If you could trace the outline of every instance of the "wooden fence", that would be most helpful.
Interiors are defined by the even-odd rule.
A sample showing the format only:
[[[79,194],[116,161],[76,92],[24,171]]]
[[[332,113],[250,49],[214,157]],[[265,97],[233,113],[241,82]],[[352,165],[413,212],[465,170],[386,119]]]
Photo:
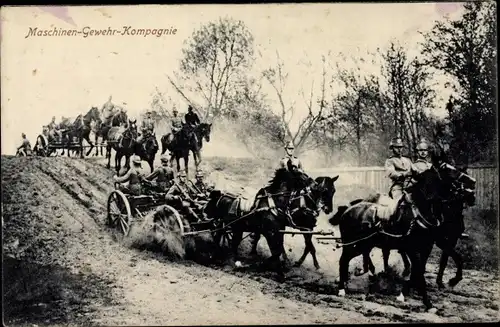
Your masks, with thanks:
[[[351,167],[343,168],[333,167],[331,168],[325,168],[308,170],[312,176],[328,175],[326,176],[340,175],[337,185],[349,185],[358,184],[363,185],[384,193],[388,192],[390,185],[390,181],[385,172],[383,167]],[[476,179],[476,208],[481,209],[498,209],[498,168],[494,166],[472,166],[468,168],[468,174]]]

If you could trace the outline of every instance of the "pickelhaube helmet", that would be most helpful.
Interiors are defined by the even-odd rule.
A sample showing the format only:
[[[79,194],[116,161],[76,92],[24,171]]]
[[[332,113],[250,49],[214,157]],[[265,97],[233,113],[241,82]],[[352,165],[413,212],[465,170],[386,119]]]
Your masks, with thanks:
[[[203,177],[204,176],[202,170],[198,169],[196,173],[195,177]]]
[[[26,136],[26,134],[24,133],[22,133],[22,137],[25,138]]]
[[[286,143],[285,148],[286,149],[295,149],[293,142],[294,141],[290,141]]]
[[[404,147],[402,140],[400,137],[396,137],[392,139],[390,143],[390,148],[395,147],[400,147],[398,148]]]
[[[192,105],[188,105],[188,110],[193,110],[193,109]]]

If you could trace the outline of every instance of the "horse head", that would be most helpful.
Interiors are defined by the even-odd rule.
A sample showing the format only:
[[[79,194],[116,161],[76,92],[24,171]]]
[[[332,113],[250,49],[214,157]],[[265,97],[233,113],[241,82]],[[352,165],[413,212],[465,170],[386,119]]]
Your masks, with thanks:
[[[201,123],[198,127],[198,133],[200,141],[201,141],[202,138],[204,138],[206,142],[210,142],[210,138],[212,123]]]
[[[128,120],[128,124],[123,134],[124,138],[135,141],[137,139],[138,135],[136,120]]]
[[[335,184],[339,177],[338,175],[334,177],[324,176],[318,177],[315,179],[315,183],[311,189],[316,198],[318,198],[322,204],[322,209],[325,214],[329,214],[333,211],[334,201],[334,195],[336,191]]]
[[[112,126],[121,126],[127,124],[128,118],[125,112],[121,110],[120,110],[112,116]]]

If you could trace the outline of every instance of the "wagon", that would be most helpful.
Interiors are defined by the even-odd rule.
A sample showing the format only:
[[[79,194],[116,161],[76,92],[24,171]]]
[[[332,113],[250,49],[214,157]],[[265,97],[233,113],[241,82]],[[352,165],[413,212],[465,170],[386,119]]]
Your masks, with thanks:
[[[56,140],[50,140],[45,136],[41,134],[37,136],[34,148],[33,150],[36,155],[41,156],[47,157],[51,155],[55,150],[64,149],[78,151],[83,151],[83,147],[78,140],[79,139],[74,138],[69,144],[69,149],[67,142],[63,142]]]
[[[146,215],[153,214],[153,219],[150,228],[154,231],[159,232],[165,235],[172,234],[178,237],[182,237],[204,233],[211,232],[216,230],[218,225],[216,221],[210,220],[199,222],[190,222],[172,206],[168,204],[165,198],[165,193],[160,193],[152,192],[151,194],[135,196],[123,192],[117,189],[115,183],[115,189],[110,194],[108,198],[107,209],[107,223],[110,227],[118,230],[124,237],[128,236],[132,225],[138,223],[144,223]]]

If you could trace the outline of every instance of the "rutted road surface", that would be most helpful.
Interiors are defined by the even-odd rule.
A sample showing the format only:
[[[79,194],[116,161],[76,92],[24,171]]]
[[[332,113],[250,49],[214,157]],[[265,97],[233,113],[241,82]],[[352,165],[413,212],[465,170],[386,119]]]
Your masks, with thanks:
[[[307,259],[303,267],[290,269],[286,283],[274,282],[272,273],[257,271],[235,271],[222,265],[204,265],[190,261],[170,261],[160,254],[132,249],[118,243],[104,224],[107,197],[112,188],[111,180],[112,172],[92,161],[66,158],[22,158],[2,157],[2,186],[5,294],[5,322],[9,325],[32,323],[72,323],[108,325],[173,325],[238,324],[303,324],[344,323],[498,321],[498,280],[493,274],[477,271],[465,270],[463,281],[452,290],[437,291],[434,286],[435,275],[429,273],[428,277],[431,284],[430,295],[438,310],[437,314],[424,313],[419,297],[408,299],[406,303],[398,303],[395,299],[397,291],[392,275],[379,277],[373,282],[369,282],[367,276],[353,277],[349,285],[352,294],[344,299],[338,297],[335,282],[339,251],[332,252],[331,245],[317,245],[318,255],[322,268],[318,273]],[[303,239],[287,237],[286,243],[291,259],[297,257],[303,249]],[[398,255],[391,256],[391,263],[398,268]],[[366,295],[370,283],[375,291],[374,295]],[[265,254],[265,241],[261,240],[260,250]],[[351,271],[355,267],[359,260],[353,260]],[[224,177],[218,171],[219,184]],[[374,250],[373,257],[381,255]],[[436,268],[429,265],[430,273]]]

